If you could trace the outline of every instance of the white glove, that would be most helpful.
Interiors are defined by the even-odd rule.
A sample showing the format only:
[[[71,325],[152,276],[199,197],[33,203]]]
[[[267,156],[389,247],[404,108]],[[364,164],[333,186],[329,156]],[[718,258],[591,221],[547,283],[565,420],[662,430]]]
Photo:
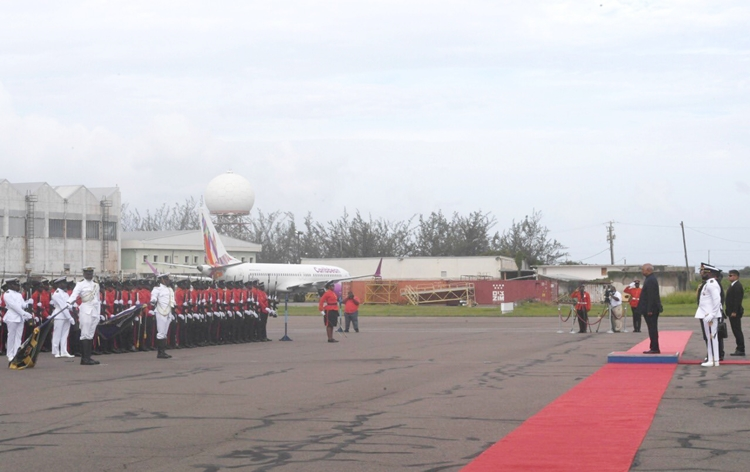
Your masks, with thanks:
[[[105,319],[104,315],[100,315],[100,321],[105,321]]]
[[[179,319],[184,321],[185,320],[185,316],[183,314],[179,314],[178,317]]]
[[[75,319],[72,318],[68,321],[70,321],[71,325],[75,325]]]
[[[27,312],[23,312],[22,317],[24,321],[27,321],[32,319],[32,315]]]
[[[40,322],[40,318],[35,316],[34,315],[33,319],[36,324],[38,324]]]
[[[42,303],[40,302],[38,302],[37,305],[38,307],[42,307]]]
[[[321,313],[320,311],[321,315],[325,316],[325,311],[321,311]]]
[[[28,307],[33,305],[33,299],[29,299],[24,302],[25,303],[25,307]]]
[[[713,314],[709,314],[704,317],[704,319],[705,321],[710,324],[713,320],[714,319],[714,315]]]

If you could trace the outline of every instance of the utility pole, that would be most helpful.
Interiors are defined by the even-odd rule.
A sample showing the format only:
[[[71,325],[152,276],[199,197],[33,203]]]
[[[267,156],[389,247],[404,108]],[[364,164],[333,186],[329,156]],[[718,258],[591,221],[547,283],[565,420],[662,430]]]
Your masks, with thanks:
[[[680,227],[681,225],[683,243],[685,260],[686,268],[687,283],[691,282],[693,280],[692,279],[689,268],[687,252],[685,235],[684,226],[683,222],[681,220]]]
[[[607,230],[608,228],[607,241],[609,242],[610,248],[611,265],[614,265],[614,249],[613,245],[616,235],[615,237],[613,225],[614,221],[610,221]]]

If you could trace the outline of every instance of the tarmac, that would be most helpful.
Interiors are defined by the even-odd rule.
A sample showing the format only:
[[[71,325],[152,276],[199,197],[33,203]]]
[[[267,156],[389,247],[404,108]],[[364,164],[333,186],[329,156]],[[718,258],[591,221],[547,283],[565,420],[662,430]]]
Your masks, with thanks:
[[[174,359],[158,360],[155,352],[99,356],[100,366],[81,366],[78,359],[56,359],[43,352],[33,370],[0,372],[0,470],[109,471],[135,470],[146,471],[457,471],[538,411],[607,363],[608,353],[627,350],[647,337],[646,333],[614,333],[570,334],[570,322],[560,328],[557,318],[390,318],[360,317],[360,333],[335,333],[339,343],[327,343],[322,319],[315,317],[289,317],[289,342],[278,341],[284,333],[283,316],[269,321],[269,342],[171,350]],[[750,460],[750,430],[747,413],[750,408],[750,365],[725,365],[713,368],[679,364],[630,471],[745,471]],[[698,322],[691,318],[660,318],[661,330],[693,330],[683,358],[702,359],[706,354]],[[571,437],[569,441],[587,441],[591,454],[597,454],[597,437]],[[580,415],[587,415],[587,406],[608,398],[581,398]],[[727,354],[735,349],[732,335],[726,342]],[[627,410],[628,404],[611,404],[612,410]]]

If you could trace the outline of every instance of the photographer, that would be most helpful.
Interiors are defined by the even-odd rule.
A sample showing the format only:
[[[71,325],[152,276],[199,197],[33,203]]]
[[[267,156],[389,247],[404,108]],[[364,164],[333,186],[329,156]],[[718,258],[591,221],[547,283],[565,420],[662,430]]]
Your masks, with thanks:
[[[353,324],[354,332],[359,332],[358,325],[358,308],[360,304],[360,300],[356,297],[354,295],[352,291],[349,291],[347,297],[344,302],[345,324],[345,332],[349,332],[350,323]]]
[[[610,309],[611,314],[610,318],[611,328],[613,332],[621,332],[623,328],[623,320],[622,297],[619,291],[617,291],[615,287],[610,285],[605,291],[605,303],[607,303]]]

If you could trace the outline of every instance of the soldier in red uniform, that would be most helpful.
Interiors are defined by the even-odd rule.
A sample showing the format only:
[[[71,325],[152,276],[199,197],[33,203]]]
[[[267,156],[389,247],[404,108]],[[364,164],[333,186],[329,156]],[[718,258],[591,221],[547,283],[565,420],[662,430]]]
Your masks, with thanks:
[[[571,298],[575,299],[577,302],[575,306],[579,325],[579,333],[587,333],[588,317],[588,313],[591,308],[591,301],[589,293],[585,291],[585,287],[583,283],[581,283],[576,291],[571,294]]]
[[[319,303],[319,308],[320,312],[323,317],[329,343],[339,342],[333,338],[333,330],[337,325],[339,314],[338,298],[334,290],[334,283],[329,281],[326,285],[326,291],[321,297]]]
[[[628,294],[630,295],[629,306],[630,304],[633,320],[634,332],[640,332],[641,328],[641,324],[642,318],[640,313],[637,309],[638,304],[640,299],[641,290],[640,285],[640,281],[636,278],[629,286],[624,289],[624,293]]]

